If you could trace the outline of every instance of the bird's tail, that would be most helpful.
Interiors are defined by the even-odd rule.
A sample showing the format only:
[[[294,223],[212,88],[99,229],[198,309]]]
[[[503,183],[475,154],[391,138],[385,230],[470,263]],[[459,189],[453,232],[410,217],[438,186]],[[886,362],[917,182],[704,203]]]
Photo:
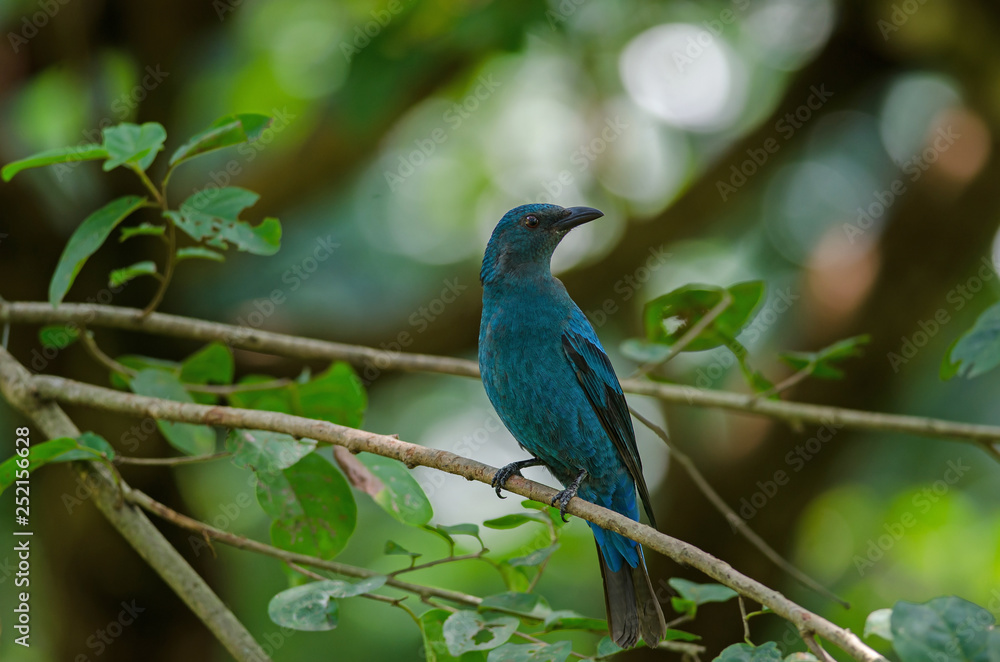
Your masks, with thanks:
[[[629,648],[635,645],[640,637],[650,648],[655,647],[665,634],[666,624],[659,602],[656,598],[640,551],[639,562],[635,568],[623,562],[618,572],[610,569],[598,544],[598,554],[605,592],[606,607],[611,637],[621,648]]]

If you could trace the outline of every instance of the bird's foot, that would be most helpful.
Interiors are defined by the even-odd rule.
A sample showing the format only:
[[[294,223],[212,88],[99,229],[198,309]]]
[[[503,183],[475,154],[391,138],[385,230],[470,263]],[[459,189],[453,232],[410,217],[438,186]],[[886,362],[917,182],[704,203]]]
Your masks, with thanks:
[[[587,476],[587,470],[581,469],[579,473],[572,483],[565,489],[557,493],[549,505],[555,506],[558,504],[561,518],[564,522],[568,522],[566,515],[566,510],[571,499],[577,496],[577,493],[582,482]]]
[[[506,498],[501,493],[501,489],[505,487],[507,480],[514,475],[521,476],[521,468],[543,465],[542,461],[536,458],[531,459],[513,462],[508,464],[497,470],[491,482],[491,486],[495,489],[497,496],[502,499]]]

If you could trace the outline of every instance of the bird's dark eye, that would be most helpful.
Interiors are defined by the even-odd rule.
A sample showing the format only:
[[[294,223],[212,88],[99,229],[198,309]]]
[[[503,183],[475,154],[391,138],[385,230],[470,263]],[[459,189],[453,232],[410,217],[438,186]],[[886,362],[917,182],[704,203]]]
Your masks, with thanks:
[[[537,217],[533,215],[529,215],[524,218],[524,224],[527,228],[532,229],[537,228],[539,224]]]

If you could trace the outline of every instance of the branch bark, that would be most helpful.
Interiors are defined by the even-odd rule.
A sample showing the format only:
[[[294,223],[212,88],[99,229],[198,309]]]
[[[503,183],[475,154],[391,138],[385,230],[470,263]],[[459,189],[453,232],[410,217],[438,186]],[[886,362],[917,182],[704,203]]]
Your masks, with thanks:
[[[54,309],[49,303],[0,301],[0,322],[35,323],[58,323],[110,327],[205,341],[220,340],[235,348],[301,359],[343,360],[360,367],[363,378],[372,379],[366,372],[373,370],[376,376],[386,370],[430,372],[469,377],[480,376],[476,362],[457,358],[378,350],[368,347],[298,337],[255,329],[159,313],[142,318],[140,310],[95,304],[64,304]],[[665,402],[754,414],[785,421],[794,425],[811,424],[909,434],[948,439],[975,444],[1000,461],[1000,427],[905,415],[892,414],[778,400],[761,399],[751,394],[699,389],[695,387],[628,379],[621,382],[626,392],[653,397]]]
[[[369,452],[399,460],[409,466],[425,466],[489,484],[496,471],[493,467],[441,450],[424,447],[390,437],[320,421],[274,412],[176,402],[141,396],[90,385],[59,377],[37,376],[28,378],[38,397],[135,416],[191,423],[274,431],[344,447],[352,452]],[[820,635],[861,662],[883,661],[883,657],[862,642],[856,635],[809,611],[772,589],[738,572],[728,564],[695,547],[621,515],[575,497],[569,504],[568,512],[607,529],[620,533],[680,563],[692,566],[740,593],[771,608],[775,613],[791,622],[800,630]],[[541,503],[550,504],[557,491],[515,475],[507,482],[506,489]]]
[[[84,483],[92,489],[95,503],[108,520],[210,630],[235,659],[241,662],[269,662],[270,658],[231,611],[140,510],[122,504],[122,496],[129,494],[130,488],[123,480],[117,479],[106,466],[96,462],[75,462],[74,466]],[[33,376],[0,346],[0,390],[11,405],[25,414],[50,438],[79,436],[80,431],[57,404],[38,400],[33,387]]]

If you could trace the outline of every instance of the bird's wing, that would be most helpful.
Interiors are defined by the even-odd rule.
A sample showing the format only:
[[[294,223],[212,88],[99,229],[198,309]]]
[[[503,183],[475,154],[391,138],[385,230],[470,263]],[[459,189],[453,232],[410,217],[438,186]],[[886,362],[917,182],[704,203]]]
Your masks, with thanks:
[[[601,347],[592,328],[580,312],[582,320],[572,319],[569,327],[563,332],[562,339],[563,348],[590,403],[635,483],[651,525],[656,527],[647,487],[643,477],[640,457],[637,448],[627,403],[609,359]]]

